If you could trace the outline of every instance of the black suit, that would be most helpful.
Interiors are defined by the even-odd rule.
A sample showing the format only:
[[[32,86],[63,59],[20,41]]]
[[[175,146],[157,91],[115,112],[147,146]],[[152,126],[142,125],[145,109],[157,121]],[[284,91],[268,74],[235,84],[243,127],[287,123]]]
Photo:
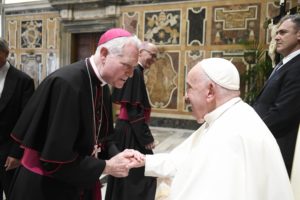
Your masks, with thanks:
[[[285,64],[272,76],[268,80],[253,105],[254,108],[269,128],[276,139],[278,143],[284,159],[289,176],[291,172],[296,141],[300,118],[300,55],[298,55]]]
[[[7,73],[2,93],[0,100],[0,180],[6,194],[7,194],[10,182],[11,177],[14,170],[11,170],[6,173],[4,167],[7,156],[11,156],[19,159],[22,153],[17,145],[12,145],[12,139],[10,136],[11,132],[21,113],[25,105],[34,91],[34,84],[33,80],[28,75],[12,66],[10,66]]]

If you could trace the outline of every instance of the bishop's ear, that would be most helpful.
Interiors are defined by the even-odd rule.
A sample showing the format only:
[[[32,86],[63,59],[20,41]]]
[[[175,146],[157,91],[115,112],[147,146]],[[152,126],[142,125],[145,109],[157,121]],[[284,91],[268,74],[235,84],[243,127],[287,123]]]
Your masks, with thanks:
[[[102,47],[100,50],[100,55],[101,59],[104,59],[108,56],[109,52],[107,48],[106,47]]]

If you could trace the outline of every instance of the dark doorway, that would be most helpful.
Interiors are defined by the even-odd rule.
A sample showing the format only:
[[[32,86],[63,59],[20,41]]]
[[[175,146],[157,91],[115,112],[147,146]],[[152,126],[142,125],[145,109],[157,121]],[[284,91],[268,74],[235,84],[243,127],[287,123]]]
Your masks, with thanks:
[[[78,33],[72,34],[72,38],[71,57],[71,63],[81,60],[82,60],[89,57],[93,54],[94,54],[97,47],[97,44],[99,39],[102,34],[102,33],[97,32],[95,33]]]

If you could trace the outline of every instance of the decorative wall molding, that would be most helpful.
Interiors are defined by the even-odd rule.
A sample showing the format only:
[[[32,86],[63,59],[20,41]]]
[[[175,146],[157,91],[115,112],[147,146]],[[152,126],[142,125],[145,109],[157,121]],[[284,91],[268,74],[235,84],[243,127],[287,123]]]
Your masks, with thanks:
[[[155,116],[156,124],[164,123],[176,126],[180,123],[185,126],[190,123],[192,119],[190,106],[183,100],[186,92],[186,77],[189,70],[198,62],[204,58],[213,57],[221,57],[231,60],[236,64],[240,73],[242,73],[253,65],[251,55],[245,51],[242,42],[255,40],[267,49],[270,41],[270,30],[263,28],[267,18],[271,18],[278,15],[280,7],[271,0],[242,0],[238,3],[234,0],[226,0],[222,1],[212,0],[107,0],[44,0],[37,2],[16,4],[3,6],[4,22],[4,34],[9,43],[11,50],[9,57],[16,66],[29,73],[35,80],[36,84],[40,83],[48,74],[54,71],[59,67],[69,63],[71,58],[71,38],[74,33],[102,32],[113,27],[122,27],[135,34],[142,40],[148,40],[158,45],[159,51],[158,61],[145,73],[150,102],[153,107],[152,116]],[[297,0],[287,0],[287,7],[291,8],[297,4]],[[242,92],[247,91],[242,84]]]

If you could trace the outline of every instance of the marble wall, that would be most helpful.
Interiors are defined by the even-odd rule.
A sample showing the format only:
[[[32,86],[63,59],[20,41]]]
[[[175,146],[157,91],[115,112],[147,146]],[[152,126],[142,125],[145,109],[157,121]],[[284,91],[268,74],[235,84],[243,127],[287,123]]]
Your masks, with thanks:
[[[10,50],[9,59],[11,63],[31,76],[35,81],[36,86],[49,74],[54,71],[59,67],[60,39],[59,35],[60,31],[60,18],[57,12],[52,13],[46,12],[48,13],[7,14],[5,24],[6,29],[5,32],[6,40],[8,41]]]
[[[145,74],[147,89],[153,109],[151,125],[162,126],[188,128],[194,129],[198,126],[191,115],[189,106],[184,101],[184,95],[186,91],[186,76],[189,70],[201,59],[211,57],[221,57],[231,60],[237,66],[241,75],[255,63],[254,54],[246,50],[244,43],[254,41],[258,42],[263,48],[267,50],[271,41],[271,29],[268,29],[268,21],[279,14],[279,1],[271,0],[228,0],[218,1],[194,0],[169,3],[154,3],[125,6],[117,6],[113,5],[102,7],[96,3],[86,4],[74,1],[71,6],[60,1],[56,4],[51,5],[43,0],[45,8],[37,3],[19,5],[17,10],[15,5],[4,7],[5,17],[4,22],[5,26],[4,35],[9,43],[11,51],[9,56],[12,63],[33,77],[37,86],[49,73],[54,71],[59,67],[70,63],[71,39],[72,33],[103,31],[110,27],[120,26],[135,34],[141,39],[155,43],[160,49],[157,62]],[[297,0],[287,0],[287,9],[297,6]],[[242,83],[242,96],[247,90],[246,84]]]
[[[276,1],[266,0],[252,0],[244,1],[221,1],[183,2],[159,4],[128,6],[121,7],[120,26],[137,35],[140,39],[152,42],[159,46],[160,51],[157,62],[145,73],[150,102],[153,107],[153,116],[158,118],[171,117],[178,119],[176,123],[182,119],[190,119],[190,108],[184,101],[184,95],[186,91],[185,79],[188,71],[199,61],[204,58],[213,57],[222,57],[231,60],[238,68],[241,75],[254,64],[254,54],[249,54],[245,48],[245,43],[255,41],[261,44],[267,50],[271,40],[270,33],[266,26],[267,19],[271,19],[279,14],[279,6]],[[287,0],[287,9],[296,5],[295,1]],[[243,82],[242,87],[242,94],[248,89]]]

